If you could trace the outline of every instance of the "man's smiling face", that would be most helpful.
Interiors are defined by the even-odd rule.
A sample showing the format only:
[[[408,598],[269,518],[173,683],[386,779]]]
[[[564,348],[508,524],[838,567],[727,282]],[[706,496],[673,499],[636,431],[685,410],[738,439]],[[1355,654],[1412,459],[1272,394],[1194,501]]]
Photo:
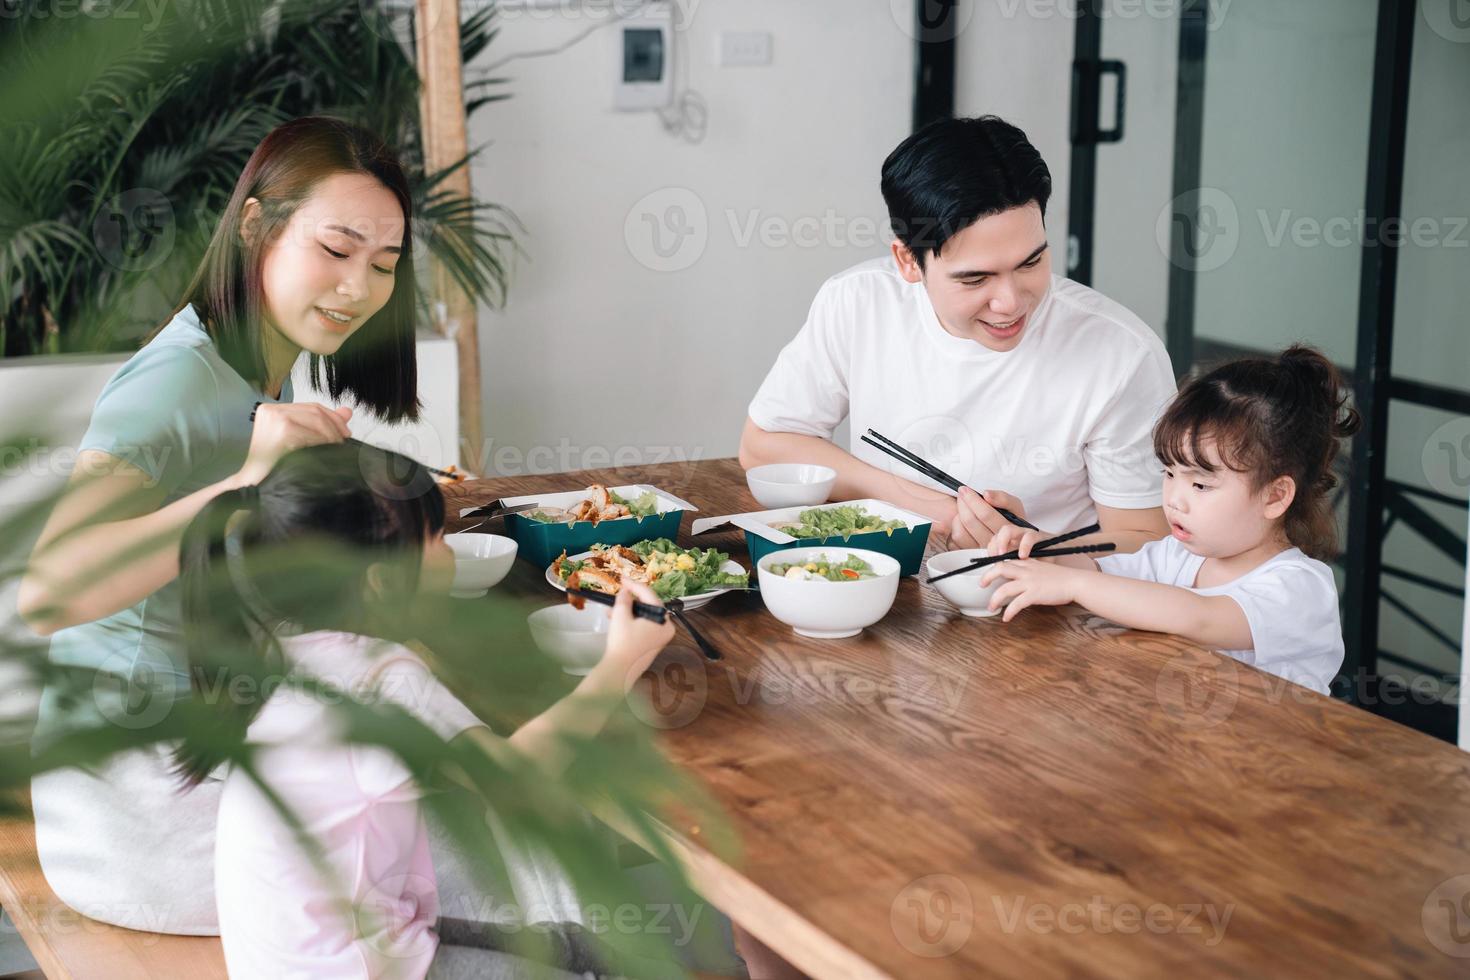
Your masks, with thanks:
[[[1035,202],[978,219],[948,240],[939,252],[929,252],[922,270],[909,251],[897,242],[893,249],[902,275],[909,282],[922,282],[943,328],[953,336],[974,341],[994,351],[1012,351],[1020,342],[1032,315],[1050,287],[1051,265],[1041,208]]]

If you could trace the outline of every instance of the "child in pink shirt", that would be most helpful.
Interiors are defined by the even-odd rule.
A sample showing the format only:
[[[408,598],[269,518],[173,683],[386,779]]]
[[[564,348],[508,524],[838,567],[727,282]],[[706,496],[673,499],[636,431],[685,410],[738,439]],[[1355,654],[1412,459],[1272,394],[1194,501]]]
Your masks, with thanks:
[[[252,749],[251,773],[239,759],[229,770],[220,799],[215,856],[216,899],[226,963],[232,978],[418,978],[466,974],[465,949],[439,946],[437,885],[416,780],[394,752],[344,739],[345,714],[331,703],[344,695],[364,704],[398,707],[446,741],[459,737],[494,739],[481,721],[443,686],[420,657],[403,645],[373,637],[383,613],[420,590],[448,590],[454,559],[443,538],[444,504],[431,478],[412,461],[384,451],[341,443],[300,450],[283,458],[260,485],[221,494],[195,519],[185,536],[182,551],[184,614],[195,693],[219,718],[219,737],[186,740],[176,753],[184,780],[195,785],[216,769],[241,734]],[[672,627],[632,617],[632,598],[657,603],[651,591],[633,584],[617,596],[605,657],[568,696],[511,735],[509,745],[554,773],[567,762],[557,740],[564,734],[596,734],[636,678],[671,637]],[[339,559],[306,589],[289,561],[300,542],[336,548]],[[262,786],[293,811],[322,851],[327,874],[313,862]],[[265,692],[258,697],[236,696],[237,690]],[[327,690],[301,687],[303,677]]]

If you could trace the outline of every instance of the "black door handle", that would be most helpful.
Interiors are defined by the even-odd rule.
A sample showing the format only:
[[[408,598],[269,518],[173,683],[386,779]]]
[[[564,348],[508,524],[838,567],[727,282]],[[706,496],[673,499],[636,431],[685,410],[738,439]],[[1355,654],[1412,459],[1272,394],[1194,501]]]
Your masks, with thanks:
[[[1074,61],[1072,67],[1072,99],[1071,142],[1080,146],[1120,142],[1124,135],[1127,72],[1125,63],[1115,60],[1096,60],[1080,59]],[[1108,130],[1101,130],[1099,120],[1101,109],[1101,78],[1107,74],[1113,74],[1117,82],[1115,97],[1115,118],[1113,127]]]
[[[1124,62],[1115,60],[1102,60],[1097,63],[1099,101],[1101,90],[1101,77],[1106,74],[1112,74],[1116,77],[1115,111],[1114,125],[1112,129],[1103,131],[1098,123],[1094,123],[1095,141],[1099,143],[1112,143],[1122,141],[1124,133],[1127,70]]]

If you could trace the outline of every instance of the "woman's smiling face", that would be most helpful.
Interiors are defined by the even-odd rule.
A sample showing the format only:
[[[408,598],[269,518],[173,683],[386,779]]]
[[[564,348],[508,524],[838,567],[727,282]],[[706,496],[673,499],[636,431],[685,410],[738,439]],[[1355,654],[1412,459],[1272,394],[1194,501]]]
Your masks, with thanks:
[[[405,222],[403,210],[394,194],[376,178],[358,173],[337,173],[321,181],[309,198],[298,207],[284,228],[266,245],[262,270],[265,306],[270,325],[295,346],[316,355],[331,355],[387,303],[394,289],[394,270],[404,243]]]

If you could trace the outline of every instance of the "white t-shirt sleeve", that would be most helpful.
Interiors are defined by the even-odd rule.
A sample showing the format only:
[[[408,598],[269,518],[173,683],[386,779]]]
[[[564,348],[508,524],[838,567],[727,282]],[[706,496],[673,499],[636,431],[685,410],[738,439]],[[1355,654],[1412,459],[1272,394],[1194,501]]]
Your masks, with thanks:
[[[843,290],[840,280],[829,280],[817,293],[804,326],[779,355],[748,409],[750,420],[766,431],[795,433],[829,439],[849,413],[849,384],[850,330],[853,314],[850,290]]]
[[[1253,649],[1252,663],[1259,668],[1326,694],[1341,665],[1344,653],[1335,583],[1330,570],[1322,563],[1303,559],[1275,563],[1224,591],[1242,607],[1251,629]]]
[[[1176,390],[1172,368],[1167,355],[1159,345],[1148,345],[1102,412],[1085,442],[1084,449],[1091,498],[1098,505],[1123,509],[1145,509],[1162,506],[1162,468],[1153,451],[1152,429]]]
[[[1187,586],[1192,583],[1180,581],[1181,573],[1190,556],[1190,552],[1175,544],[1173,537],[1146,542],[1137,552],[1122,554],[1106,554],[1095,559],[1100,569],[1107,574],[1170,585]]]

